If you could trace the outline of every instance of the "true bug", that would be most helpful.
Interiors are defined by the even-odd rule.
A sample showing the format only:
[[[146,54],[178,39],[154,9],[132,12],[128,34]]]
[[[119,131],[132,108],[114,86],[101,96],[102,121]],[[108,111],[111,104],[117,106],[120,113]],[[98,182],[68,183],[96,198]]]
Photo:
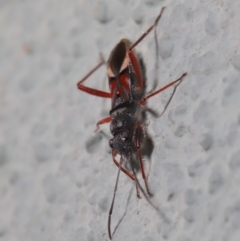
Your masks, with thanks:
[[[132,43],[127,39],[122,39],[112,51],[107,62],[107,72],[110,92],[106,92],[86,87],[83,83],[89,76],[105,63],[104,59],[82,79],[77,83],[77,88],[89,94],[105,98],[111,98],[112,104],[109,116],[97,122],[97,128],[102,124],[111,122],[110,126],[110,130],[113,137],[109,142],[109,145],[112,150],[112,157],[113,161],[118,167],[118,172],[111,206],[109,211],[108,226],[108,230],[109,238],[112,239],[111,226],[111,219],[118,182],[120,170],[136,183],[137,192],[137,196],[140,197],[138,188],[140,189],[147,200],[151,203],[149,199],[151,195],[148,186],[147,178],[145,172],[142,157],[142,150],[145,144],[144,141],[145,137],[144,130],[144,113],[146,110],[146,102],[149,98],[158,94],[171,86],[175,85],[173,92],[162,113],[163,114],[168,106],[178,86],[187,74],[186,72],[178,79],[149,94],[145,95],[146,83],[145,70],[142,58],[133,49],[155,28],[159,21],[165,8],[163,6],[153,25],[149,27],[147,31],[136,41]],[[138,160],[148,197],[139,183],[132,163],[137,160]],[[123,165],[125,163],[130,163],[131,171],[127,170]],[[120,161],[115,160],[117,155],[120,155]]]

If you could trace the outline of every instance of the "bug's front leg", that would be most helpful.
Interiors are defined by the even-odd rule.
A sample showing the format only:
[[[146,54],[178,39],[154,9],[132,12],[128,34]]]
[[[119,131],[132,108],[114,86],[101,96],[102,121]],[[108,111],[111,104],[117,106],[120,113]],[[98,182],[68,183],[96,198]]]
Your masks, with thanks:
[[[144,167],[142,158],[141,149],[144,137],[144,132],[142,126],[139,124],[141,123],[137,123],[137,127],[136,128],[134,137],[134,141],[137,151],[137,155],[140,166],[141,171],[142,175],[142,177],[144,180],[146,189],[149,196],[150,197],[152,196],[151,192],[150,192],[147,180],[147,176],[146,178]]]
[[[105,124],[106,124],[112,121],[112,117],[110,116],[108,117],[107,117],[97,122],[95,131],[93,132],[95,133],[99,131],[100,127],[100,125]]]

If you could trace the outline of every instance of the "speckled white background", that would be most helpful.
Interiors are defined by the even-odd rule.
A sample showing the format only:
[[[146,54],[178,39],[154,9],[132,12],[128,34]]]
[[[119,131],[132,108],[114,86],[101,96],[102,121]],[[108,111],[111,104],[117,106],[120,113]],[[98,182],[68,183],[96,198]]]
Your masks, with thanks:
[[[154,139],[155,145],[149,177],[149,184],[154,196],[152,200],[168,216],[168,223],[143,199],[137,200],[134,192],[131,197],[126,216],[114,235],[114,240],[130,240],[153,241],[161,240],[182,241],[240,241],[240,235],[240,91],[240,1],[225,0],[199,1],[186,0],[182,1],[146,0],[141,2],[131,0],[117,1],[77,0],[34,1],[0,0],[0,240],[9,241],[81,241],[108,240],[107,229],[107,218],[114,187],[117,169],[111,160],[107,139],[103,138],[86,149],[86,144],[95,128],[95,122],[108,115],[110,101],[88,95],[77,90],[76,82],[98,63],[100,50],[107,59],[111,50],[123,36],[134,40],[153,23],[162,6],[167,7],[158,26],[158,39],[160,47],[160,65],[158,71],[159,87],[179,77],[183,72],[188,71],[188,76],[180,86],[167,112],[159,119],[149,116],[149,131]],[[113,229],[124,212],[128,195],[133,184],[127,177],[121,174],[112,223]],[[138,47],[145,59],[150,90],[155,70],[155,53],[153,35],[149,35]],[[107,90],[106,74],[104,67],[89,80],[90,86]],[[161,111],[171,91],[167,91],[149,101],[149,105],[157,111]],[[108,125],[102,128],[109,136]]]

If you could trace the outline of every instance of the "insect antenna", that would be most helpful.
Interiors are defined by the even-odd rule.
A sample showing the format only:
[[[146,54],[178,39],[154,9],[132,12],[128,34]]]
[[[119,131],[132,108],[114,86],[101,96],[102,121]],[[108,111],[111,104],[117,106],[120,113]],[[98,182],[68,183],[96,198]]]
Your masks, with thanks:
[[[131,196],[133,191],[133,187],[132,187],[129,194],[126,205],[125,210],[123,215],[116,226],[112,234],[112,237],[114,235],[117,229],[123,220],[126,215],[127,211],[127,210]]]
[[[115,198],[117,190],[118,183],[120,174],[121,167],[123,163],[123,158],[120,158],[119,166],[117,176],[115,185],[114,192],[111,205],[109,212],[108,221],[108,233],[110,240],[112,239],[111,230],[111,218],[113,210]]]

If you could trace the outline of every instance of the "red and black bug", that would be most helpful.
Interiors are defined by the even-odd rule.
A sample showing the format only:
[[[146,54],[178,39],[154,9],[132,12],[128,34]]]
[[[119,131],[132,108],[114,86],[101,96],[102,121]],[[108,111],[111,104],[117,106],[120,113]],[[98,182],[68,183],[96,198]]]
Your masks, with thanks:
[[[184,73],[180,78],[149,94],[145,94],[146,88],[145,68],[141,56],[134,51],[134,48],[155,28],[159,21],[165,8],[164,6],[161,10],[153,25],[136,41],[132,43],[127,39],[122,39],[112,51],[107,62],[107,72],[110,92],[106,92],[86,87],[83,83],[89,76],[105,63],[104,59],[82,79],[78,82],[77,87],[81,90],[92,95],[105,98],[111,98],[112,102],[111,108],[109,116],[97,122],[97,128],[102,124],[111,122],[110,129],[113,138],[109,140],[109,145],[112,150],[112,157],[113,161],[118,167],[118,172],[112,202],[109,213],[108,224],[108,232],[110,239],[112,238],[111,227],[111,219],[120,171],[124,172],[129,178],[136,182],[137,196],[140,198],[139,189],[150,203],[149,197],[151,196],[149,189],[142,158],[142,151],[146,146],[146,136],[144,128],[145,122],[146,103],[148,99],[158,94],[169,87],[174,86],[173,92],[162,113],[163,114],[167,108],[175,92],[177,87],[188,73]],[[136,160],[139,164],[145,185],[147,194],[145,192],[139,183],[136,174],[134,163]],[[130,166],[131,170],[130,171],[124,166],[127,162]],[[120,156],[120,160],[115,159],[118,154]]]

